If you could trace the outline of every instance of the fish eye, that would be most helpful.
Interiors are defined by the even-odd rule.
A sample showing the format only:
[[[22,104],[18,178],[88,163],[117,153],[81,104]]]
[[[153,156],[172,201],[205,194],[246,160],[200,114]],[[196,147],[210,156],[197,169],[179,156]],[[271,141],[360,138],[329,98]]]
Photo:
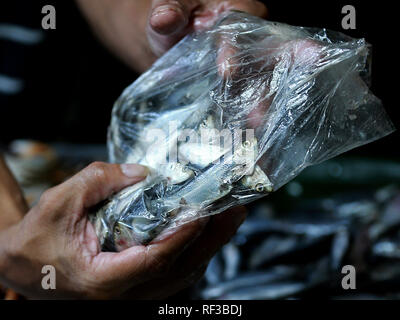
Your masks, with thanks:
[[[243,142],[243,147],[247,148],[251,146],[251,142],[247,140]]]
[[[256,191],[260,193],[264,191],[264,189],[265,189],[263,184],[262,183],[258,183],[255,188]]]
[[[120,227],[116,226],[115,229],[115,233],[119,235],[121,234],[121,232]]]

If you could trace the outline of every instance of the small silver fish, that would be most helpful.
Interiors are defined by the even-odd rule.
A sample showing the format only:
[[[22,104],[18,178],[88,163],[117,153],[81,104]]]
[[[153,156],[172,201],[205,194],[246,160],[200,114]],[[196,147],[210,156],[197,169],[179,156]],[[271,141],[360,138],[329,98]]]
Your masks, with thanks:
[[[95,213],[90,215],[90,219],[98,236],[100,244],[103,248],[108,243],[113,236],[114,224],[121,219],[121,215],[129,209],[132,203],[133,199],[137,199],[142,190],[161,181],[166,181],[168,185],[179,184],[194,176],[194,172],[186,167],[179,163],[171,163],[159,166],[159,172],[150,169],[150,172],[146,179],[138,183],[128,187],[122,190],[110,198],[110,200]],[[143,224],[143,218],[139,218],[139,226]],[[123,230],[125,224],[121,222],[122,225],[121,230]],[[140,233],[137,229],[135,232]]]
[[[174,184],[178,184],[182,183],[186,181],[194,176],[194,172],[186,166],[180,163],[176,162],[166,164],[162,165],[159,166],[159,174],[167,179],[169,183]]]
[[[111,232],[105,215],[105,210],[108,208],[103,208],[94,214],[89,215],[89,219],[93,226],[98,238],[99,242],[101,248],[105,248],[107,239],[109,239],[110,235]]]
[[[136,217],[129,224],[119,221],[115,225],[113,231],[113,235],[114,247],[117,251],[121,251],[126,249],[134,245],[138,245],[145,244],[151,241],[158,235],[158,231],[157,227],[161,226],[161,222],[157,219],[151,220],[144,218]]]
[[[198,205],[204,207],[228,194],[232,189],[234,183],[245,175],[253,164],[254,158],[253,147],[257,145],[257,141],[255,138],[251,140],[247,140],[240,146],[236,149],[232,157],[228,157],[220,164],[211,166],[210,168],[198,176],[189,184],[183,187],[170,198],[166,199],[165,203],[181,203],[182,199],[190,205]]]
[[[206,119],[200,124],[200,129],[215,129],[216,127],[215,119],[212,115],[208,115]]]
[[[192,143],[188,142],[190,143],[185,143],[180,145],[178,149],[179,160],[185,162],[192,164],[202,169],[203,169],[212,163],[214,163],[220,159],[222,155],[224,155],[227,151],[222,148],[218,145],[207,144],[197,143]]]
[[[241,179],[241,181],[242,185],[251,190],[255,191],[259,193],[269,193],[273,191],[273,185],[266,174],[264,172],[258,165],[256,165],[253,174],[249,175],[247,175]]]
[[[230,293],[239,290],[253,287],[263,285],[267,286],[276,283],[289,280],[292,277],[298,272],[295,267],[291,267],[282,265],[280,265],[264,270],[261,272],[251,272],[243,273],[239,275],[232,279],[211,285],[207,287],[203,290],[201,294],[203,299],[217,299]]]

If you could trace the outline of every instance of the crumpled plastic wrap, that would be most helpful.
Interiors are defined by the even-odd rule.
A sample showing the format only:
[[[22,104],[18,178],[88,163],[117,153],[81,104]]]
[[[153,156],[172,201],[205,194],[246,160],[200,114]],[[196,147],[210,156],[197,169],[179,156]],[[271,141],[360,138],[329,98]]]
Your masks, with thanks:
[[[224,211],[230,207],[251,202],[275,191],[299,174],[306,167],[326,160],[351,149],[378,139],[392,132],[394,128],[379,100],[368,89],[370,71],[369,46],[364,39],[353,39],[340,33],[323,30],[290,26],[285,24],[267,21],[239,12],[233,12],[221,18],[210,30],[188,35],[155,63],[152,67],[125,90],[114,106],[108,139],[109,159],[115,163],[137,163],[148,166],[151,172],[147,179],[114,195],[92,217],[103,250],[122,250],[133,245],[149,243],[163,233],[189,221]]]

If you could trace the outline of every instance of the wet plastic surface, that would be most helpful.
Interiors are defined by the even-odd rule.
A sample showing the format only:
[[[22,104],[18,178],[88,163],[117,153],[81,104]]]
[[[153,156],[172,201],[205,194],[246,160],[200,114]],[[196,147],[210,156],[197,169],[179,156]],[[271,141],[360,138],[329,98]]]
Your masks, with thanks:
[[[221,19],[211,30],[187,36],[154,64],[152,68],[125,90],[114,106],[108,141],[110,161],[118,163],[139,163],[150,167],[151,173],[145,181],[122,191],[109,200],[92,218],[104,250],[121,250],[136,244],[146,244],[165,231],[202,216],[216,214],[236,205],[248,203],[275,191],[298,175],[306,167],[324,161],[344,152],[383,137],[395,130],[379,100],[368,90],[369,74],[369,45],[362,39],[352,39],[340,33],[298,27],[267,21],[242,13],[234,12]]]

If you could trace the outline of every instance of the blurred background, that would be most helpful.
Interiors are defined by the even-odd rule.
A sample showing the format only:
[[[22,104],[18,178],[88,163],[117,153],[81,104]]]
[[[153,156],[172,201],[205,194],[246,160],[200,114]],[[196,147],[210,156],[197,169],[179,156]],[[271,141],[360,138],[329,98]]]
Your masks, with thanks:
[[[305,170],[299,177],[277,192],[250,206],[250,216],[237,235],[213,260],[204,279],[190,291],[191,297],[209,299],[268,299],[313,297],[340,298],[400,298],[400,166],[399,131],[388,137],[354,150],[323,164]],[[15,79],[27,79],[22,83],[13,84],[15,89],[0,93],[0,151],[5,152],[7,161],[23,187],[27,198],[33,204],[41,192],[50,186],[58,183],[91,161],[107,159],[105,142],[113,104],[123,90],[138,76],[103,47],[95,37],[73,1],[3,0],[0,4],[0,86],[5,83],[3,74]],[[398,71],[396,11],[392,4],[382,2],[371,5],[364,1],[313,1],[289,3],[271,0],[265,2],[269,9],[269,19],[295,25],[326,28],[343,32],[354,37],[364,37],[372,46],[372,90],[382,101],[395,126],[399,127],[400,110],[398,106]],[[23,47],[4,36],[4,26],[20,24],[34,31],[34,41]],[[46,4],[55,5],[57,12],[57,30],[41,30],[41,8]],[[357,290],[343,290],[341,268],[346,264],[354,265],[357,271]],[[341,30],[342,7],[349,4],[356,8],[356,30]]]

